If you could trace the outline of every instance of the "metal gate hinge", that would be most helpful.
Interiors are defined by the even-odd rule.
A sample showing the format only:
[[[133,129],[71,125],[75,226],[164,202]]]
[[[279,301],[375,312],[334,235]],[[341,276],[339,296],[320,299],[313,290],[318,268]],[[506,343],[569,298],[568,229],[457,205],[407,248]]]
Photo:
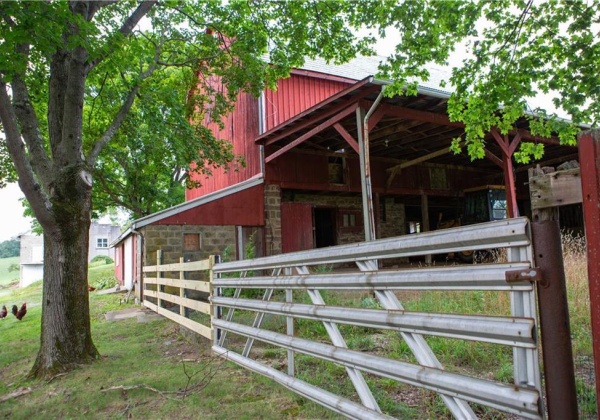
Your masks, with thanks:
[[[533,268],[520,270],[508,271],[505,274],[506,282],[511,283],[527,281],[537,282],[541,282],[543,280],[542,273],[540,268],[535,267]]]

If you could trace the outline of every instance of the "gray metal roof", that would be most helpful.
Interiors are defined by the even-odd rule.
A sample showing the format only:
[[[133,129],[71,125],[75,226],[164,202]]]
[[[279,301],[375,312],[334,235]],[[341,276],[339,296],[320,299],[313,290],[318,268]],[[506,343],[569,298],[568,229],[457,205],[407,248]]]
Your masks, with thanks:
[[[332,64],[321,58],[311,59],[307,58],[301,69],[320,73],[348,78],[358,81],[370,76],[376,76],[379,72],[379,64],[386,61],[388,57],[380,56],[359,56],[346,63],[340,64]],[[430,74],[429,81],[424,81],[417,79],[409,79],[418,81],[420,90],[431,90],[436,91],[444,96],[450,96],[451,91],[442,86],[442,82],[449,80],[451,73],[450,68],[432,64],[427,67]]]
[[[113,247],[121,242],[133,232],[137,229],[194,208],[207,203],[264,183],[263,174],[258,174],[249,179],[233,185],[183,203],[171,207],[133,221],[127,230],[124,231],[114,242],[109,245]]]

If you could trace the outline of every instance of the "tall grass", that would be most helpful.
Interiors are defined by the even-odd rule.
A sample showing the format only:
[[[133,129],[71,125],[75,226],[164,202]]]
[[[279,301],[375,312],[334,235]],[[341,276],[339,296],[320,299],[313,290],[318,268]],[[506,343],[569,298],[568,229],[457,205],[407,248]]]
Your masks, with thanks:
[[[590,299],[587,266],[587,259],[585,238],[571,232],[563,232],[562,241],[563,258],[567,287],[570,323],[574,360],[579,413],[580,418],[591,419],[597,417],[595,382],[591,321]]]

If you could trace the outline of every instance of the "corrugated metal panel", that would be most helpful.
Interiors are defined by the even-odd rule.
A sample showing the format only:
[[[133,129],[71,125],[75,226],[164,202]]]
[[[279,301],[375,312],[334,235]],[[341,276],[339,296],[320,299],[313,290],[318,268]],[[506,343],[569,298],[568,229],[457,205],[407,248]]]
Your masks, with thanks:
[[[222,168],[212,169],[212,175],[192,175],[192,179],[201,183],[201,187],[192,189],[186,191],[186,201],[203,196],[207,194],[244,181],[260,173],[260,159],[259,146],[255,145],[254,140],[258,134],[258,100],[249,94],[241,93],[233,111],[224,120],[224,129],[220,131],[217,124],[211,123],[209,127],[218,138],[231,142],[235,154],[243,157],[245,161],[245,167],[232,168],[228,170]]]
[[[264,225],[264,188],[262,184],[221,198],[176,214],[156,222],[157,225],[227,225],[260,226]]]
[[[277,91],[266,90],[265,95],[265,116],[266,123],[265,130],[267,131],[281,124],[294,116],[340,91],[349,86],[348,83],[299,75],[292,75],[290,78],[279,80]]]
[[[312,208],[312,204],[289,202],[281,203],[281,218],[282,224],[281,228],[282,234],[282,251],[285,253],[313,249],[313,231]]]

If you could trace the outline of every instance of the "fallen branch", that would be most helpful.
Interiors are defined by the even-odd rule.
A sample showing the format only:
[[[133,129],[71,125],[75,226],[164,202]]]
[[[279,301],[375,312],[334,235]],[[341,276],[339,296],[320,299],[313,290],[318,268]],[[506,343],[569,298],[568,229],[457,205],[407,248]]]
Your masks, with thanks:
[[[146,389],[157,393],[163,397],[163,398],[176,401],[181,400],[178,398],[174,398],[167,395],[169,392],[161,391],[157,389],[147,385],[143,384],[136,385],[126,386],[122,385],[114,386],[105,389],[101,389],[102,392],[106,392],[114,390],[119,390],[126,391],[136,389]]]
[[[1,397],[0,398],[0,403],[2,403],[11,399],[19,397],[28,394],[32,392],[32,388],[28,387],[26,388],[22,387],[24,388],[19,388],[16,390],[8,394]]]

